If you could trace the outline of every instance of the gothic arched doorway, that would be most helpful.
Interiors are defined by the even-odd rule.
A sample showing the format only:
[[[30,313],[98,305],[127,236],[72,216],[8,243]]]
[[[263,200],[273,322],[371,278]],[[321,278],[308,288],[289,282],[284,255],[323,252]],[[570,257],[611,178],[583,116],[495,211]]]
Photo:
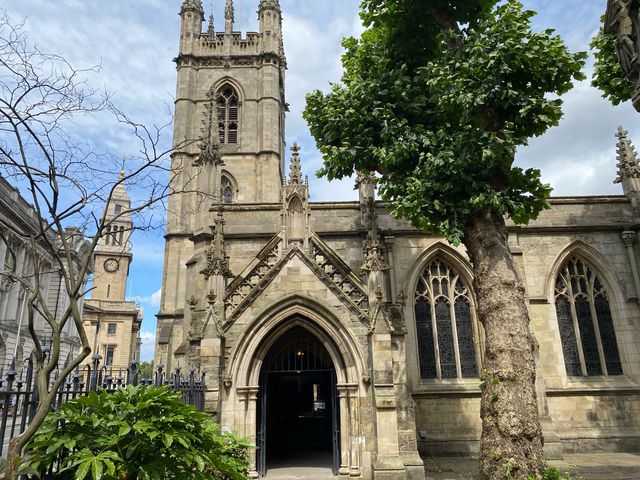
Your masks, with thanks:
[[[260,474],[265,475],[268,469],[277,466],[307,465],[333,467],[334,473],[338,470],[340,455],[339,448],[340,430],[335,368],[328,352],[318,338],[302,327],[296,326],[285,333],[270,349],[263,363],[260,376],[260,390],[258,407],[257,466]]]

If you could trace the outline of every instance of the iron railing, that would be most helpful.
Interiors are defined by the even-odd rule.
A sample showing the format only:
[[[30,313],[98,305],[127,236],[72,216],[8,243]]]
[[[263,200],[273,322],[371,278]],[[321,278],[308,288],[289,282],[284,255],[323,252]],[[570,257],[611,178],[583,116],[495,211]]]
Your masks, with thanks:
[[[205,373],[199,373],[192,369],[185,373],[178,368],[172,373],[165,372],[162,363],[157,367],[151,378],[145,378],[139,373],[138,362],[132,362],[129,368],[116,370],[106,366],[100,366],[101,356],[93,355],[91,363],[78,368],[61,383],[51,407],[53,411],[60,405],[72,399],[82,396],[86,396],[92,391],[103,391],[112,392],[121,387],[128,385],[152,385],[156,386],[169,385],[174,391],[182,393],[182,402],[195,406],[200,411],[204,411]],[[0,457],[5,457],[9,439],[24,432],[35,413],[40,397],[38,390],[33,360],[29,357],[20,365],[16,366],[14,358],[5,374],[0,370]],[[55,372],[49,384],[51,388],[59,372]]]

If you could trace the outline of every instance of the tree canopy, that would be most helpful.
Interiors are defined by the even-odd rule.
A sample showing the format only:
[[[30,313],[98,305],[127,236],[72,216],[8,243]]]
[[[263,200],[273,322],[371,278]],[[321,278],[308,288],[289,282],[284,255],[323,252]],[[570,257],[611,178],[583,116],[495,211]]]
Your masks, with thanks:
[[[612,33],[605,33],[604,28],[601,28],[598,33],[591,41],[590,46],[594,53],[596,61],[594,65],[594,71],[592,79],[592,85],[602,91],[603,97],[607,99],[614,105],[618,105],[631,99],[634,89],[634,85],[623,70],[618,58],[616,51],[616,35]]]
[[[344,72],[341,83],[333,85],[328,95],[316,90],[308,95],[304,114],[326,160],[320,173],[332,179],[346,177],[357,171],[377,172],[376,181],[381,197],[390,202],[391,212],[408,220],[419,230],[443,235],[455,243],[463,239],[463,221],[476,210],[489,207],[519,223],[526,223],[547,206],[550,187],[542,183],[538,169],[513,168],[515,149],[559,122],[562,115],[560,95],[572,88],[574,80],[584,78],[581,72],[586,53],[569,53],[560,37],[551,30],[533,32],[529,23],[535,12],[524,10],[519,2],[512,0],[497,6],[494,0],[443,0],[425,3],[417,0],[364,0],[362,18],[367,29],[360,39],[345,39]]]

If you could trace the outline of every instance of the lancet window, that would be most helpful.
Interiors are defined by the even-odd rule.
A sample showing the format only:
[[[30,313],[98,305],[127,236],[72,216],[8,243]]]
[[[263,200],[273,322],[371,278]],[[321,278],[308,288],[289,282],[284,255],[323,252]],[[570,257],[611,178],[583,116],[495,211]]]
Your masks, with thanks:
[[[566,370],[568,376],[615,375],[622,375],[623,372],[613,322],[613,317],[607,291],[598,273],[587,262],[575,256],[567,261],[560,270],[555,282],[555,304]]]
[[[226,175],[222,175],[221,180],[221,196],[223,203],[227,204],[231,204],[234,200],[234,188],[233,184],[230,179]]]
[[[475,338],[477,338],[475,313],[469,288],[459,273],[442,259],[437,258],[430,262],[421,275],[415,293],[415,314],[421,377],[425,379],[460,379],[478,376],[478,362]]]
[[[219,138],[221,144],[238,144],[239,116],[239,97],[234,87],[229,84],[224,84],[218,91],[216,95],[217,115],[219,124]]]

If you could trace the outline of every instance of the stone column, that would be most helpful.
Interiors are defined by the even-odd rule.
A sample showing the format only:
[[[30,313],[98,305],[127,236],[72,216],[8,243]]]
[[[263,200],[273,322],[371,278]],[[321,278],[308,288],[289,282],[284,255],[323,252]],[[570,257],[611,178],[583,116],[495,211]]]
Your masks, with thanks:
[[[402,480],[406,478],[404,464],[399,454],[397,405],[393,380],[393,362],[390,333],[372,333],[370,341],[370,345],[373,369],[374,391],[374,410],[376,429],[376,448],[373,458],[373,480]],[[381,321],[379,325],[385,323]]]
[[[623,241],[626,248],[630,266],[634,282],[635,291],[636,297],[636,302],[640,304],[640,274],[638,270],[638,264],[635,255],[634,249],[634,245],[636,238],[636,231],[624,231],[621,235]]]
[[[349,474],[351,478],[361,476],[361,458],[362,440],[360,424],[359,399],[358,394],[358,385],[349,385],[347,392],[347,405],[349,413],[350,422],[349,426],[349,442],[346,446],[350,446],[350,455]]]
[[[338,406],[340,414],[340,464],[338,474],[340,478],[348,478],[350,473],[349,468],[351,456],[351,428],[351,414],[349,406],[348,389],[343,385],[337,385],[339,403]]]

